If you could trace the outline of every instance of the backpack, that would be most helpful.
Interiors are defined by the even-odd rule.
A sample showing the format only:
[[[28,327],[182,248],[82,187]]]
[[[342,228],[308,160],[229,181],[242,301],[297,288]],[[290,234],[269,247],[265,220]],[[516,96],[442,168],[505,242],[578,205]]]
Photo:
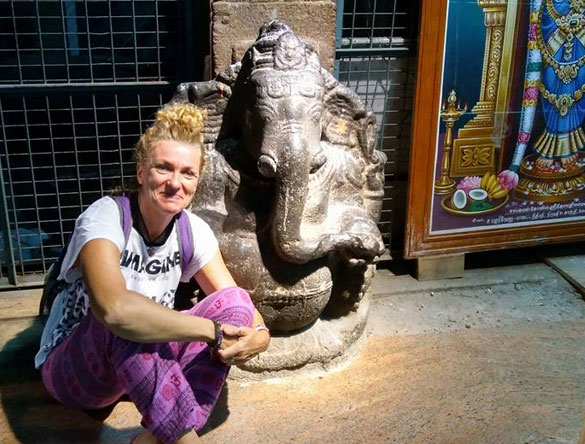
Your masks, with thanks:
[[[71,239],[71,235],[61,252],[59,257],[49,268],[44,278],[42,294],[39,307],[39,316],[49,315],[55,299],[62,290],[68,285],[65,280],[58,279],[62,266]],[[179,242],[179,250],[181,270],[184,270],[192,258],[194,253],[193,237],[190,224],[185,209],[178,216],[175,221]],[[130,234],[132,226],[132,222],[130,200],[126,195],[109,196],[115,201],[118,206],[120,217],[120,222],[124,234],[125,244],[127,244]]]

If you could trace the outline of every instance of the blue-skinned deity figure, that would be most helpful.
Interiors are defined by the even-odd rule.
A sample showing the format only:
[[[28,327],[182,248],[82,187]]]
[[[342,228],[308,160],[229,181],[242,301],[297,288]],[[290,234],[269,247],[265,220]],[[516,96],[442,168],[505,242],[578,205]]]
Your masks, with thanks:
[[[534,145],[534,149],[538,153],[537,166],[541,168],[551,167],[556,159],[564,169],[569,169],[576,164],[579,152],[585,147],[585,135],[582,126],[585,116],[585,101],[583,97],[585,90],[585,24],[585,0],[542,0],[538,19],[539,25],[536,30],[536,42],[542,58],[542,63],[539,89],[544,118],[545,130]]]

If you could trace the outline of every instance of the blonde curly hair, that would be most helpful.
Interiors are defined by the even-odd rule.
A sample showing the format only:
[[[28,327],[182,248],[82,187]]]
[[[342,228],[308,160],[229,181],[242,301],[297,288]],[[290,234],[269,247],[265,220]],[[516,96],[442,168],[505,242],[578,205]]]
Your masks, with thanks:
[[[166,104],[157,112],[153,123],[140,138],[135,146],[133,158],[137,164],[146,161],[153,149],[156,142],[173,140],[187,144],[201,151],[200,171],[202,171],[205,163],[205,153],[203,136],[204,120],[206,116],[206,112],[189,103],[177,103]],[[136,176],[114,187],[110,191],[112,195],[128,195],[138,192],[140,188]]]
[[[163,141],[178,141],[200,149],[201,153],[201,167],[202,169],[205,157],[203,141],[203,135],[204,121],[206,113],[190,103],[177,103],[169,103],[157,111],[154,122],[145,132],[140,138],[135,147],[134,155],[134,159],[137,163],[141,163],[147,160],[156,142]]]

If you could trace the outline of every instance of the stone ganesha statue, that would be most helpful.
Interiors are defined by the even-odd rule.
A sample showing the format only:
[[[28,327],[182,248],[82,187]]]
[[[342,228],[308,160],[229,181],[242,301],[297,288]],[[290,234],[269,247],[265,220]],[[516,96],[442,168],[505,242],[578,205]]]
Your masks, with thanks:
[[[333,309],[349,310],[356,307],[370,283],[374,269],[371,261],[385,249],[376,223],[380,215],[383,192],[385,154],[375,149],[375,119],[355,93],[343,86],[322,67],[315,52],[282,22],[272,21],[262,27],[258,38],[245,55],[242,61],[229,67],[212,81],[181,84],[172,100],[192,102],[208,112],[204,134],[207,153],[198,191],[191,209],[208,222],[216,234],[227,266],[238,284],[248,290],[270,328],[280,331],[298,330],[310,324],[318,318],[328,304]]]

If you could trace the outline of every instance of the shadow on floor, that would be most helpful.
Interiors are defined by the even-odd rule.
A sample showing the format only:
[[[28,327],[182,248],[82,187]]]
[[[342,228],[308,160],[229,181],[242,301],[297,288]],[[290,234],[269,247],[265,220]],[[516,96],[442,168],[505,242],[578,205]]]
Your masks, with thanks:
[[[503,250],[469,253],[465,255],[465,269],[476,269],[498,267],[504,267],[531,264],[542,262],[537,246],[529,248],[523,248]]]
[[[99,410],[83,412],[65,407],[51,397],[43,385],[39,371],[34,368],[34,357],[37,351],[43,326],[40,319],[36,319],[32,325],[7,342],[0,352],[0,402],[7,421],[6,428],[8,435],[2,436],[2,443],[22,443],[26,444],[51,443],[117,443],[130,442],[131,438],[142,430],[138,423],[134,424],[135,414],[127,427],[116,428],[104,423],[110,416],[116,405]],[[228,389],[226,385],[221,394],[216,407],[200,435],[207,433],[226,421],[229,415],[228,402]],[[123,418],[116,418],[116,423],[125,422]],[[129,402],[127,398],[121,398],[122,402]],[[119,411],[129,411],[129,407]]]
[[[59,443],[69,442],[84,443],[102,442],[100,438],[104,433],[117,438],[108,442],[128,442],[131,436],[139,432],[136,428],[121,430],[115,430],[102,423],[109,413],[104,411],[89,415],[83,412],[67,408],[53,399],[44,388],[39,372],[34,367],[34,357],[38,349],[39,340],[43,326],[41,320],[37,318],[31,326],[6,343],[0,352],[0,400],[7,422],[6,426],[12,436],[3,436],[3,443],[15,442],[35,444],[52,442]]]

